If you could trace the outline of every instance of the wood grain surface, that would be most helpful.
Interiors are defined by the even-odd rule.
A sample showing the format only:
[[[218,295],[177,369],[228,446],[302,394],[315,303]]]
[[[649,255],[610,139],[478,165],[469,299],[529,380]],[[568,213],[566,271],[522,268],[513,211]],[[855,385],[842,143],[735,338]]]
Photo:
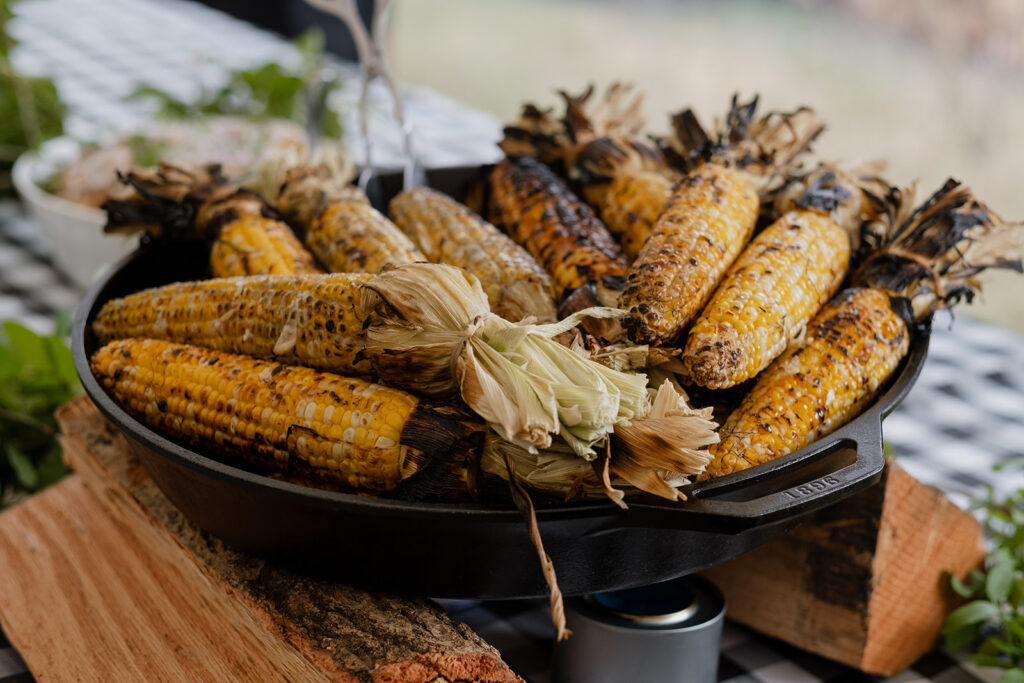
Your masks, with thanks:
[[[441,608],[428,600],[370,593],[339,584],[306,578],[259,558],[237,553],[190,524],[163,496],[141,466],[128,455],[124,439],[84,397],[59,410],[66,459],[77,472],[58,485],[0,515],[0,623],[38,680],[371,681],[381,683],[508,682],[521,680],[504,663],[497,652],[464,625],[451,622]]]
[[[934,646],[946,614],[959,603],[949,584],[950,572],[962,576],[985,558],[981,527],[971,515],[956,507],[938,489],[920,483],[896,464],[889,463],[878,485],[811,516],[804,524],[748,554],[704,572],[726,593],[728,617],[804,649],[881,676],[897,674]]]

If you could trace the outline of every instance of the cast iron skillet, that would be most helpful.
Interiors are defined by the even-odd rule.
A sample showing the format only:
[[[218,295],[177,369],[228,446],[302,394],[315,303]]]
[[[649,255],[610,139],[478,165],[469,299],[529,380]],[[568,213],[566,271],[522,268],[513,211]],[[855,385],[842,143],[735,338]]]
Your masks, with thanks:
[[[148,287],[202,276],[207,254],[195,244],[145,246],[123,260],[90,289],[75,315],[72,344],[75,364],[85,390],[98,407],[126,436],[130,446],[162,491],[195,524],[239,549],[283,559],[313,573],[373,587],[448,598],[503,598],[544,596],[548,592],[521,515],[513,508],[482,504],[446,504],[398,501],[316,489],[271,479],[216,460],[171,441],[129,416],[106,395],[90,372],[88,358],[99,347],[89,325],[105,301]],[[627,512],[601,501],[538,507],[537,515],[545,547],[554,562],[561,588],[567,596],[637,586],[685,575],[745,553],[796,523],[803,515],[836,502],[877,482],[884,464],[880,422],[908,392],[923,366],[929,338],[926,332],[915,337],[909,354],[881,396],[851,423],[806,448],[761,466],[689,487],[687,503],[671,504],[649,497],[632,498]],[[481,169],[458,168],[428,172],[430,184],[459,197]],[[398,178],[384,177],[384,197],[397,192]]]

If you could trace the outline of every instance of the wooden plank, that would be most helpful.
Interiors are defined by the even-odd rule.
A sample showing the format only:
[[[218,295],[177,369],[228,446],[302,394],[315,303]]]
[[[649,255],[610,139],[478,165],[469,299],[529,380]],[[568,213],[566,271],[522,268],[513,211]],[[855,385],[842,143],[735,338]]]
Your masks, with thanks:
[[[464,625],[451,622],[440,607],[428,601],[368,593],[344,585],[301,577],[259,558],[235,552],[191,525],[157,488],[143,468],[128,455],[124,437],[102,417],[88,399],[80,398],[58,411],[66,458],[77,473],[65,482],[0,516],[0,529],[10,541],[1,547],[0,583],[24,596],[43,594],[56,606],[37,605],[30,596],[8,604],[0,592],[0,622],[40,680],[318,680],[419,683],[451,681],[502,683],[521,680],[503,662],[497,652]],[[86,539],[71,544],[57,532],[78,533]],[[22,575],[16,587],[5,579],[9,573]]]
[[[116,518],[86,490],[80,477],[74,476],[0,515],[0,620],[6,633],[39,681],[104,680],[175,681],[196,679],[269,681],[328,680],[303,656],[254,617],[249,609],[217,586],[193,563],[180,561],[181,548],[169,537],[141,532],[137,512],[124,508]]]
[[[861,666],[870,671],[884,672],[901,670],[907,666],[907,653],[921,654],[934,645],[946,616],[960,601],[949,585],[949,574],[954,573],[962,579],[969,569],[981,565],[985,552],[982,531],[976,519],[951,503],[940,490],[922,484],[898,466],[892,466],[887,482],[885,500],[873,565],[873,587],[868,618],[868,635]]]
[[[748,554],[704,572],[725,592],[730,618],[805,649],[874,674],[894,676],[934,646],[946,614],[957,605],[957,597],[949,588],[949,572],[962,576],[984,560],[984,546],[980,526],[972,516],[956,507],[938,490],[920,483],[897,465],[889,463],[880,484],[816,514],[794,530]]]

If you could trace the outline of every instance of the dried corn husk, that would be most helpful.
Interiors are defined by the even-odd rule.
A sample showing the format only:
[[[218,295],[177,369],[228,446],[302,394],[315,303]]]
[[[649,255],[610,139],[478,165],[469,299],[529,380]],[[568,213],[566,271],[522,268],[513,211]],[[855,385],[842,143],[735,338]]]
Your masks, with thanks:
[[[578,354],[552,339],[576,326],[585,317],[614,318],[623,314],[616,309],[592,308],[553,324],[511,323],[491,313],[479,280],[458,268],[436,264],[410,264],[382,273],[364,287],[361,306],[366,321],[366,353],[383,381],[437,398],[458,395],[503,438],[531,451],[551,446],[553,434],[559,434],[577,455],[589,460],[597,457],[594,446],[605,439],[617,423],[645,417],[649,408],[645,375],[615,371]]]
[[[571,498],[605,495],[625,509],[624,494],[633,491],[643,491],[672,500],[685,498],[676,488],[688,483],[688,477],[699,475],[711,460],[707,447],[719,440],[716,423],[711,419],[712,408],[696,410],[689,406],[685,394],[672,381],[666,381],[656,390],[649,390],[653,396],[650,412],[644,420],[616,425],[607,462],[602,464],[605,471],[579,458],[567,444],[557,439],[549,448],[533,452],[489,434],[481,458],[481,468],[488,473],[507,479],[506,458],[514,464],[520,480],[526,485],[539,492]]]

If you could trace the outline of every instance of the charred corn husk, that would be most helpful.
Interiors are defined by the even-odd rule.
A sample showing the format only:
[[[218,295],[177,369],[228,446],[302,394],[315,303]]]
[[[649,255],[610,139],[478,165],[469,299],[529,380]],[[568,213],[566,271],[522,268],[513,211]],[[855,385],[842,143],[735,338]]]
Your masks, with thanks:
[[[514,323],[530,315],[544,322],[555,320],[556,312],[551,293],[551,279],[528,252],[466,207],[443,194],[428,188],[418,188],[400,193],[390,202],[389,211],[397,226],[409,236],[431,262],[459,266],[479,279],[487,296],[492,312]]]
[[[533,490],[567,499],[606,496],[625,509],[624,496],[633,492],[642,491],[673,500],[686,498],[677,488],[689,482],[689,477],[701,474],[709,461],[708,445],[717,442],[716,424],[711,418],[711,408],[696,410],[690,407],[685,395],[667,381],[656,390],[650,390],[654,397],[648,420],[662,420],[661,435],[671,441],[671,446],[647,442],[629,443],[632,433],[616,431],[605,462],[599,468],[580,458],[563,441],[555,441],[549,448],[532,453],[495,435],[488,435],[480,463],[483,471],[507,479],[506,457],[511,460],[524,483]],[[641,465],[638,461],[659,453],[660,460],[652,465],[650,460]],[[601,471],[606,463],[608,472]]]
[[[813,114],[803,108],[791,114],[771,113],[755,121],[756,101],[740,106],[734,97],[724,128],[713,136],[704,131],[690,110],[674,117],[676,154],[680,164],[694,168],[675,188],[631,268],[619,305],[630,312],[623,323],[634,343],[673,344],[707,302],[712,292],[752,235],[759,208],[759,191],[766,190],[778,170],[794,164],[820,130]]]
[[[877,248],[887,229],[882,220],[886,208],[900,192],[883,177],[886,165],[883,160],[870,160],[851,164],[822,164],[808,173],[799,175],[773,193],[774,197],[767,198],[774,207],[774,215],[780,217],[792,211],[815,211],[829,214],[835,222],[847,232],[855,251],[852,261],[857,263],[872,250]]]
[[[811,322],[804,337],[797,340],[760,375],[754,387],[721,428],[721,442],[710,449],[714,458],[704,476],[723,475],[774,459],[808,444],[842,426],[874,398],[905,356],[917,323],[938,309],[972,297],[979,288],[975,275],[989,267],[1021,269],[1020,255],[1024,224],[1005,224],[952,180],[915,211],[910,213],[906,196],[893,211],[884,242],[851,278],[855,287],[841,291]]]
[[[302,365],[346,375],[366,376],[372,374],[370,363],[359,356],[363,348],[363,320],[357,309],[360,298],[360,288],[372,279],[372,274],[353,273],[282,276],[257,276],[178,283],[146,290],[106,302],[93,323],[93,329],[102,344],[117,339],[144,337],[189,344],[291,364]]]
[[[248,357],[155,340],[131,339],[112,342],[93,354],[91,369],[106,391],[131,414],[169,436],[266,467],[364,489],[387,491],[422,469],[433,456],[446,453],[467,432],[452,425],[441,412],[403,391],[310,369],[254,360]]]
[[[564,103],[564,112],[557,118],[550,109],[542,109],[529,102],[523,106],[519,120],[505,127],[503,139],[498,143],[508,156],[531,156],[574,180],[583,168],[577,164],[577,158],[588,144],[598,139],[613,139],[617,141],[638,141],[644,122],[641,112],[643,101],[642,94],[632,95],[632,86],[619,82],[612,82],[600,97],[592,83],[580,95],[573,95],[564,90],[557,91]],[[656,158],[661,156],[657,149],[645,144],[645,149],[637,151],[645,155],[650,150]],[[583,181],[584,194],[591,185],[598,185],[608,180],[595,178],[596,182]],[[600,163],[591,170],[600,171]],[[600,155],[599,159],[606,160],[605,155]]]
[[[851,251],[850,237],[838,221],[853,223],[848,217],[833,219],[831,213],[846,202],[837,199],[821,211],[805,208],[792,209],[756,236],[744,250],[697,319],[689,333],[681,359],[692,381],[702,386],[715,389],[728,388],[755,376],[779,355],[837,290],[847,272]],[[806,193],[798,202],[805,206],[810,195]],[[845,195],[848,200],[855,200],[854,195]]]
[[[154,237],[186,239],[201,238],[211,243],[210,266],[212,274],[217,277],[264,274],[322,273],[309,251],[305,249],[286,224],[257,196],[230,184],[221,176],[217,165],[200,168],[181,165],[161,164],[156,170],[135,170],[123,177],[124,182],[135,189],[136,195],[126,200],[109,200],[104,205],[108,219],[105,231],[110,232],[143,231]]]
[[[560,300],[571,291],[589,284],[601,291],[617,291],[626,272],[625,258],[612,237],[590,208],[584,204],[544,165],[528,156],[504,159],[497,164],[490,178],[492,214],[516,242],[524,246],[552,277],[556,298]]]
[[[340,183],[322,171],[300,167],[292,171],[281,188],[276,205],[288,219],[298,225],[304,234],[304,241],[319,261],[331,272],[355,272],[378,273],[388,266],[396,266],[427,260],[424,255],[409,238],[386,217],[371,206],[359,190]]]

